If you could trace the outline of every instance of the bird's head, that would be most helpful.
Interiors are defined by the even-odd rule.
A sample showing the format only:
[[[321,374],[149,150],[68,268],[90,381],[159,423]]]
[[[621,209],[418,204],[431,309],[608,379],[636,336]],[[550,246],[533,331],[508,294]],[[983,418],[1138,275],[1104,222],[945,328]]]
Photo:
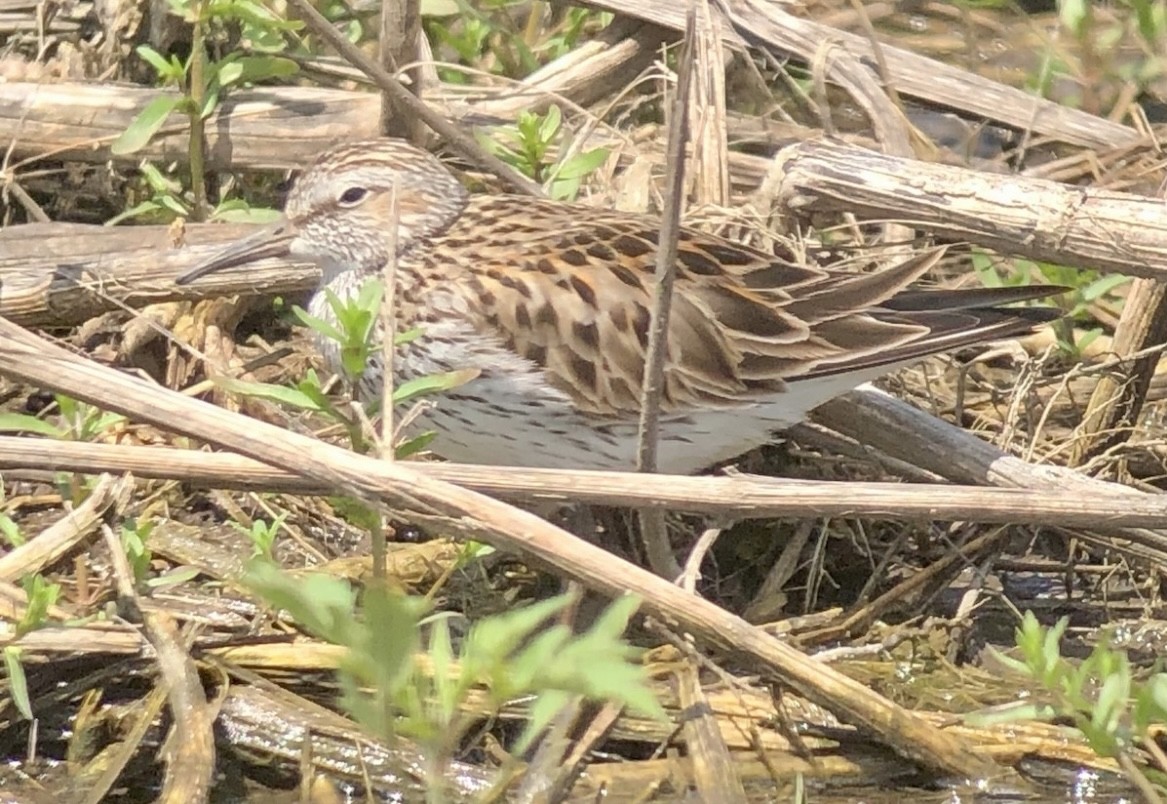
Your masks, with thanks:
[[[343,145],[324,152],[297,180],[288,196],[283,217],[278,222],[230,245],[178,278],[177,283],[185,284],[213,272],[265,257],[295,256],[318,263],[326,281],[345,271],[378,272],[388,259],[393,240],[393,217],[397,217],[396,242],[398,255],[408,251],[419,239],[442,231],[459,215],[467,200],[466,190],[435,156],[402,140],[382,138]]]

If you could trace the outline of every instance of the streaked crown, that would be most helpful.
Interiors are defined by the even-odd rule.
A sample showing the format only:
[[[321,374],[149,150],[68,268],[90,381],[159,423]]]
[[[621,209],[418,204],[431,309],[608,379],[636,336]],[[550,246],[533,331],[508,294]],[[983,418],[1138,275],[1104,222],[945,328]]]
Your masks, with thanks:
[[[295,233],[290,252],[320,262],[326,279],[344,270],[379,271],[388,258],[394,192],[396,196],[398,225],[397,238],[398,255],[409,250],[418,239],[444,231],[457,217],[469,199],[466,190],[435,156],[402,140],[379,138],[346,144],[326,151],[304,172],[290,192],[284,212]]]

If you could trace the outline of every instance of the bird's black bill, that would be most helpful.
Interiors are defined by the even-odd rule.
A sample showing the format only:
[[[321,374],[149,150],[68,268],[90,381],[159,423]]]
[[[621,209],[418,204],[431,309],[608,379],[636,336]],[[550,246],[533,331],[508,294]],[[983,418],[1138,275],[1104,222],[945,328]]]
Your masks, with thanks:
[[[240,265],[260,259],[287,256],[294,233],[291,225],[285,218],[274,223],[228,246],[210,258],[198,264],[174,280],[179,285],[185,285],[214,272]]]

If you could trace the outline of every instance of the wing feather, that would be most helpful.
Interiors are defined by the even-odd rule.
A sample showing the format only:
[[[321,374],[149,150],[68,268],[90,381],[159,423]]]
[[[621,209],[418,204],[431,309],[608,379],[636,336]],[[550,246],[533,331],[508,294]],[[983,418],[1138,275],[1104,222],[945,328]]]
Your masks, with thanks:
[[[930,292],[904,290],[937,263],[944,249],[929,250],[882,271],[852,274],[804,266],[700,231],[682,228],[668,339],[662,407],[666,412],[735,407],[781,393],[789,382],[896,363],[991,337],[1030,329],[1038,322],[1003,311],[969,309],[1013,300],[976,288],[968,301],[956,290],[934,294],[948,312],[929,305]],[[648,341],[658,222],[651,218],[525,198],[475,196],[457,224],[417,252],[421,254],[458,255],[461,265],[430,265],[448,281],[463,283],[469,318],[485,337],[494,337],[544,369],[550,382],[572,398],[581,410],[598,415],[637,413]],[[483,246],[467,250],[465,240],[473,235]]]

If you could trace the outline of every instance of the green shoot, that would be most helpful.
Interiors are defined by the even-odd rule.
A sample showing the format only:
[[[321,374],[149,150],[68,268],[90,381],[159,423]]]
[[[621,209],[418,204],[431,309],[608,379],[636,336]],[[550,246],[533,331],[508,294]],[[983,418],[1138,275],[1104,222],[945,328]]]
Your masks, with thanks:
[[[1027,611],[1015,635],[1020,658],[1015,658],[996,652],[996,658],[1011,670],[1028,678],[1042,690],[1048,703],[1023,702],[992,714],[977,714],[968,720],[982,725],[995,720],[1037,719],[1046,721],[1067,720],[1079,730],[1094,751],[1102,756],[1128,760],[1121,763],[1128,772],[1136,766],[1130,759],[1131,752],[1144,741],[1156,739],[1154,735],[1167,723],[1167,673],[1155,672],[1145,679],[1138,679],[1126,653],[1112,648],[1103,639],[1086,659],[1077,664],[1061,656],[1059,645],[1069,621],[1065,617],[1050,629],[1042,627],[1032,613]]]
[[[550,159],[551,151],[563,132],[562,114],[557,106],[551,105],[543,116],[526,111],[520,112],[514,127],[498,129],[498,139],[479,136],[480,142],[501,159],[541,184],[552,198],[571,201],[577,196],[583,179],[601,167],[608,159],[608,150],[604,148],[592,149],[558,161]]]
[[[485,687],[491,706],[498,708],[515,699],[533,697],[529,721],[514,750],[525,751],[573,698],[614,701],[648,717],[664,719],[665,713],[648,688],[643,667],[634,661],[637,651],[620,638],[638,604],[631,596],[614,602],[588,632],[574,637],[568,627],[553,620],[573,601],[566,595],[481,620],[473,625],[467,639],[456,650],[445,614],[424,619],[428,602],[378,585],[364,591],[361,616],[357,615],[357,595],[345,582],[321,575],[293,578],[267,563],[254,561],[245,581],[269,603],[288,612],[309,632],[350,649],[340,671],[344,707],[363,725],[384,737],[405,736],[417,742],[435,768],[450,760],[475,720],[466,706],[475,690]],[[423,647],[431,667],[419,661]]]

